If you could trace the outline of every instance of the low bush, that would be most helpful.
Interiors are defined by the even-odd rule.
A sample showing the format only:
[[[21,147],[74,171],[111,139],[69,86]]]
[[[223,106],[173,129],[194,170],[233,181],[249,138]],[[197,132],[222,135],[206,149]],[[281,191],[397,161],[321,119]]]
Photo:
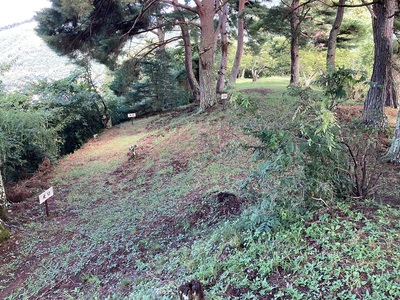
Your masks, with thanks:
[[[373,195],[377,188],[381,172],[379,165],[381,152],[376,138],[360,124],[358,130],[342,128],[335,116],[332,97],[324,97],[320,92],[316,92],[308,88],[289,87],[286,97],[290,97],[294,104],[290,114],[282,116],[273,122],[263,123],[251,126],[247,129],[249,134],[257,138],[259,144],[251,145],[258,159],[262,161],[257,171],[251,174],[245,184],[248,193],[252,194],[257,199],[261,199],[258,209],[253,212],[251,225],[253,229],[270,231],[278,227],[295,221],[297,217],[314,207],[325,206],[331,206],[333,202],[352,197],[364,199]]]
[[[23,111],[16,109],[6,110],[0,109],[0,156],[3,163],[3,168],[4,180],[17,179],[20,177],[21,173],[36,169],[44,157],[50,157],[54,155],[56,149],[54,132],[49,128],[45,117],[41,112]]]

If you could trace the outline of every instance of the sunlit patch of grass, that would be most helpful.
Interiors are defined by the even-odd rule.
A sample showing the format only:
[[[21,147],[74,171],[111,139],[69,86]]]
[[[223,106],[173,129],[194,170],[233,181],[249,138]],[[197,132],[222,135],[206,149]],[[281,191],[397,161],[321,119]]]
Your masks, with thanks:
[[[238,79],[237,82],[236,87],[238,90],[249,89],[256,89],[261,88],[266,89],[270,89],[278,93],[284,92],[289,84],[289,77],[272,76],[272,77],[263,78],[259,78],[256,82],[253,82],[252,79]]]

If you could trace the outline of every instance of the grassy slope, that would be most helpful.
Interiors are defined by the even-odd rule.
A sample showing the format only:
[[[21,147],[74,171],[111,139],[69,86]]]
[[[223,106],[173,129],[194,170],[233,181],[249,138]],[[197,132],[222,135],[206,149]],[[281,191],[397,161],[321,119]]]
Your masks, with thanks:
[[[18,211],[20,204],[13,207],[12,218],[26,221],[0,249],[0,298],[9,299],[168,299],[176,299],[177,286],[188,280],[198,278],[205,284],[207,299],[396,299],[400,297],[400,210],[372,203],[362,204],[350,203],[322,209],[274,235],[263,233],[252,235],[251,219],[252,203],[244,198],[240,189],[243,180],[256,165],[250,152],[239,145],[253,141],[242,134],[242,126],[255,117],[254,113],[244,113],[240,110],[217,111],[199,115],[187,110],[135,120],[134,124],[125,123],[108,131],[59,163],[54,173],[55,198],[50,201],[51,218],[45,218],[35,199],[30,200],[30,217]],[[264,122],[284,112],[279,93],[261,97],[259,122]],[[263,82],[262,86],[281,92],[286,83],[281,80],[276,82]],[[134,161],[128,161],[126,154],[130,144],[136,144],[138,156]],[[229,192],[240,196],[221,199],[211,197],[216,191]],[[238,204],[248,208],[240,218],[236,209]],[[240,85],[247,89],[255,86],[243,81]]]

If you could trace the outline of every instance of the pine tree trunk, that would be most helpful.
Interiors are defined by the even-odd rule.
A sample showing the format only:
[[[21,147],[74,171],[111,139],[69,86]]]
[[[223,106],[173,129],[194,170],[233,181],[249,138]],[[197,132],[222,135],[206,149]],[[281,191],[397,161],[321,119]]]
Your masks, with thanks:
[[[390,98],[396,93],[391,93],[393,80],[392,79],[392,71],[393,29],[395,6],[395,0],[383,0],[385,1],[373,4],[373,10],[376,16],[373,22],[374,48],[375,49],[373,71],[371,79],[372,84],[369,90],[364,104],[363,115],[363,121],[368,125],[379,127],[384,127],[387,123],[387,119],[384,110],[384,105],[386,101],[393,102]]]
[[[238,77],[241,61],[243,55],[244,41],[244,19],[243,12],[245,5],[246,0],[239,0],[238,15],[238,29],[237,46],[235,58],[230,77],[229,82],[229,87],[231,88],[235,86],[237,77]],[[242,79],[244,76],[243,74]]]
[[[216,85],[215,74],[215,47],[216,41],[214,27],[214,19],[215,13],[213,0],[202,0],[203,5],[199,7],[199,11],[201,30],[199,53],[199,65],[200,101],[200,111],[204,111],[210,108],[216,104],[216,94],[215,89]]]
[[[228,38],[226,25],[227,23],[227,19],[229,11],[229,3],[226,3],[222,9],[222,13],[220,17],[220,23],[221,45],[221,60],[219,69],[218,74],[218,76],[216,88],[216,92],[220,94],[224,92],[225,88],[225,81],[227,68],[228,58]]]
[[[300,20],[299,14],[299,10],[300,0],[293,0],[292,3],[291,32],[291,66],[290,85],[298,85],[300,81],[300,74],[299,70],[300,66],[299,45]]]
[[[343,19],[344,12],[345,8],[343,6],[339,6],[345,4],[346,0],[339,0],[339,5],[337,9],[336,17],[331,29],[327,45],[327,71],[331,70],[335,70],[335,63],[336,53],[337,39]]]

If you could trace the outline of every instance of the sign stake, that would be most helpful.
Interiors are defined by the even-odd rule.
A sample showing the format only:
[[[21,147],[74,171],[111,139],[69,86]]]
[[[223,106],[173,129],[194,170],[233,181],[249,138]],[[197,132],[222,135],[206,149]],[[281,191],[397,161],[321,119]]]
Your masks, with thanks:
[[[49,211],[48,202],[47,201],[45,202],[46,216],[49,217]]]

